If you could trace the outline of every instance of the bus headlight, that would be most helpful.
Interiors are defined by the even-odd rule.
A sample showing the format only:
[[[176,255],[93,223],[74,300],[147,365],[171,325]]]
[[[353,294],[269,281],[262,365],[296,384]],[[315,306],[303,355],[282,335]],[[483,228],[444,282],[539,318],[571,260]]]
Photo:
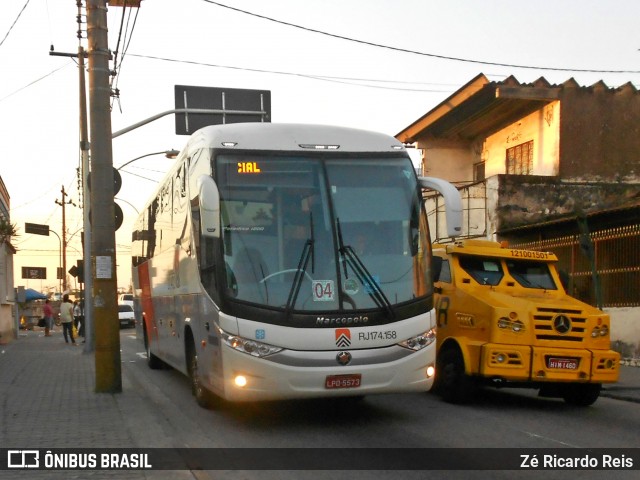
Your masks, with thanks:
[[[421,334],[398,343],[398,345],[412,350],[416,351],[420,350],[433,343],[436,339],[436,330],[437,329],[433,328]]]
[[[237,387],[242,388],[246,386],[248,382],[247,383],[247,378],[243,375],[237,375],[234,379],[234,383]]]
[[[222,330],[218,329],[221,338],[225,344],[237,351],[248,354],[252,356],[261,358],[281,351],[284,349],[253,340],[237,336],[228,334]]]

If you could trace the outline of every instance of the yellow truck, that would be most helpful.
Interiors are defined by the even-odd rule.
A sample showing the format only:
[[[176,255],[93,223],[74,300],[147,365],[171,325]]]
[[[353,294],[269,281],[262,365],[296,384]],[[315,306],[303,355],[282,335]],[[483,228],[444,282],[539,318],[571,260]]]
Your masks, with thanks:
[[[500,243],[486,240],[468,239],[449,244],[434,244],[433,249],[437,320],[437,364],[434,390],[450,403],[466,403],[473,398],[477,388],[482,385],[538,388],[541,396],[562,398],[570,405],[585,406],[593,404],[599,396],[602,384],[616,382],[619,375],[619,354],[610,349],[610,319],[607,314],[566,294],[555,265],[558,258],[552,253],[512,249]]]

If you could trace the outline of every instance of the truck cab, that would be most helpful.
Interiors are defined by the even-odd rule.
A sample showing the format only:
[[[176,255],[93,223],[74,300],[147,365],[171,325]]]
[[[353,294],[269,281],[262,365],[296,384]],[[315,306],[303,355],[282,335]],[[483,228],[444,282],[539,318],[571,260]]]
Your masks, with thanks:
[[[569,404],[586,407],[597,400],[603,383],[617,382],[619,373],[619,354],[610,349],[610,318],[606,313],[567,295],[556,267],[557,258],[553,253],[512,249],[503,244],[486,240],[468,239],[449,244],[434,244],[433,255],[441,260],[433,263],[439,267],[434,274],[437,318],[437,370],[434,390],[451,403],[465,403],[472,399],[477,388],[482,385],[537,388],[542,396],[561,397]]]

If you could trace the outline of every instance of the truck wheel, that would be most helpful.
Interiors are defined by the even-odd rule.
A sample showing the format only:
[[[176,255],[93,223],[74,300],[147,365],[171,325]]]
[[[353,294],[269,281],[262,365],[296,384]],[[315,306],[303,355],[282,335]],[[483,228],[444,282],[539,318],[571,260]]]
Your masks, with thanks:
[[[205,388],[202,384],[199,373],[198,358],[195,350],[195,346],[192,342],[188,350],[188,372],[191,383],[192,393],[195,397],[198,405],[204,408],[209,409],[219,406],[220,399]]]
[[[599,397],[601,389],[601,384],[569,384],[564,386],[562,397],[566,403],[570,405],[584,407],[592,405]]]
[[[473,379],[465,374],[464,361],[460,352],[456,349],[448,349],[441,353],[437,361],[438,367],[436,372],[437,380],[437,391],[447,403],[461,404],[468,403],[472,398],[476,390],[476,385]]]
[[[156,356],[151,352],[150,348],[150,344],[146,328],[146,324],[143,324],[143,334],[145,351],[147,356],[147,364],[149,368],[154,369],[161,369],[163,366],[163,362]]]

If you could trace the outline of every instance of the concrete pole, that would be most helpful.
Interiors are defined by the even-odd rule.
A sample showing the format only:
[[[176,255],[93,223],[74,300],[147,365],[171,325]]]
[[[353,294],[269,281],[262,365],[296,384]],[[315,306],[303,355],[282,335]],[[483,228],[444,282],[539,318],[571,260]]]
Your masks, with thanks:
[[[122,391],[119,328],[117,308],[117,294],[113,166],[112,155],[110,107],[109,62],[110,53],[108,48],[107,9],[105,0],[87,0],[87,24],[88,46],[90,123],[91,153],[91,181],[92,265],[95,344],[96,392],[115,393]]]
[[[61,192],[61,201],[55,200],[55,203],[61,206],[62,210],[62,244],[61,248],[62,264],[62,282],[61,293],[64,293],[67,289],[67,284],[66,277],[67,279],[66,258],[67,243],[66,234],[66,204],[71,203],[71,201],[67,202],[65,198],[69,195],[65,192],[64,185],[62,185]]]
[[[80,147],[82,164],[83,212],[83,248],[83,261],[84,292],[83,313],[84,317],[83,326],[85,339],[84,348],[84,353],[90,353],[94,351],[95,338],[94,333],[93,306],[93,287],[91,261],[91,227],[89,214],[90,210],[90,193],[88,187],[88,181],[90,170],[89,148],[90,149],[88,129],[86,94],[85,71],[85,50],[80,46],[78,50],[79,72],[80,141]]]

